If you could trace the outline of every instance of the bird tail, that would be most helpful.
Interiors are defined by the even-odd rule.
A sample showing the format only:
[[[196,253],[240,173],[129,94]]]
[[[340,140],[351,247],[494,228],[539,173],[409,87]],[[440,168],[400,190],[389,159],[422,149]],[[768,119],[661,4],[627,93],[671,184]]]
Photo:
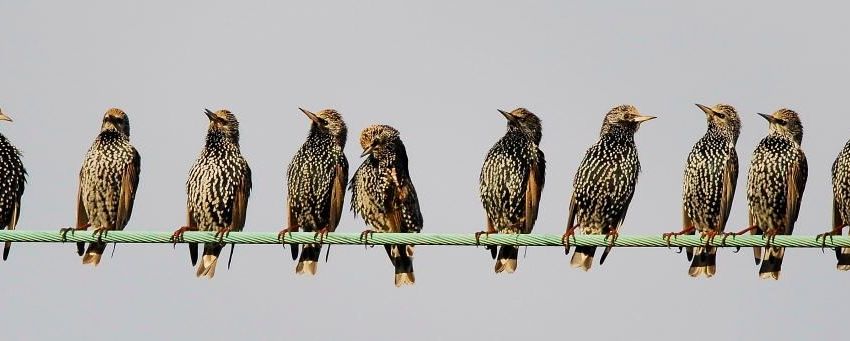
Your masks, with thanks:
[[[303,244],[301,252],[296,269],[296,274],[304,274],[315,275],[317,271],[317,265],[320,257],[321,249],[321,244]],[[297,246],[292,248],[297,250]],[[298,254],[295,250],[294,254]]]
[[[501,246],[499,248],[494,269],[496,273],[514,273],[517,268],[517,264],[518,254],[519,248],[512,246]]]
[[[394,282],[396,287],[400,287],[406,285],[412,285],[415,283],[415,279],[413,267],[413,262],[414,246],[401,244],[402,245],[385,245],[385,248],[395,269]]]
[[[837,269],[841,271],[846,271],[850,270],[850,248],[837,248],[835,249],[837,261]]]
[[[85,243],[81,242],[77,242],[79,243],[76,243],[77,248],[77,252],[78,256],[83,256],[85,252]]]
[[[203,255],[201,261],[198,265],[196,276],[199,277],[214,278],[216,266],[220,254],[226,244],[220,243],[205,243],[204,246]]]
[[[107,244],[100,242],[96,242],[94,243],[90,243],[88,247],[85,251],[82,257],[82,264],[92,264],[93,266],[97,266],[101,260],[103,252],[105,251]]]
[[[592,263],[596,249],[596,247],[581,246],[577,246],[573,255],[570,262],[571,266],[587,271],[591,268]]]
[[[688,272],[691,277],[695,277],[704,276],[709,278],[716,274],[716,255],[717,247],[698,247],[694,249],[692,262]]]
[[[189,250],[190,254],[190,260],[193,267],[197,264],[198,254],[198,243],[188,243]]]
[[[781,247],[769,247],[765,249],[764,259],[763,258],[759,272],[759,277],[763,279],[771,279],[778,280],[780,275],[781,267],[785,249]]]
[[[4,246],[3,255],[2,257],[3,261],[6,261],[8,257],[12,243],[8,241],[6,241]]]

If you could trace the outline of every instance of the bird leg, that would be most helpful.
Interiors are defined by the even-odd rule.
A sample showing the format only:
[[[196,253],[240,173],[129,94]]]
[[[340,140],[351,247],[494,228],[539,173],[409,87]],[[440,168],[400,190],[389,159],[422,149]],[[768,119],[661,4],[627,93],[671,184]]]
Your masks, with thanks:
[[[766,230],[765,230],[763,236],[762,234],[762,239],[766,239],[767,242],[765,247],[770,247],[774,240],[776,235],[777,235],[778,230],[772,227],[771,227]]]
[[[561,239],[562,243],[565,247],[567,253],[569,250],[570,244],[569,239],[572,235],[574,242],[575,240],[575,231],[578,227],[574,225],[575,226],[569,226],[566,230]]]
[[[736,236],[742,235],[748,232],[754,231],[759,229],[759,227],[755,225],[745,228],[745,229],[738,232],[734,232],[724,233],[721,242],[721,244],[725,246],[725,244],[727,237],[732,236],[733,240]]]
[[[604,239],[606,241],[610,240],[608,239],[611,238],[609,246],[614,246],[615,243],[618,238],[619,234],[618,230],[617,228],[609,230]]]
[[[488,230],[475,232],[476,247],[480,245],[480,238],[482,234],[485,235],[485,238],[488,238],[490,234],[496,234],[499,232],[492,227],[493,226],[488,226],[487,229]]]
[[[219,242],[223,242],[223,239],[229,236],[229,232],[230,233],[232,229],[229,227],[222,227],[218,228],[214,236],[218,239]]]
[[[715,237],[719,234],[716,230],[709,230],[707,231],[701,232],[701,234],[700,238],[706,240],[706,247],[710,246],[714,241]]]
[[[102,242],[102,236],[107,235],[108,233],[109,228],[107,227],[99,227],[93,230],[93,236],[97,236],[97,240],[98,242]]]
[[[315,232],[314,236],[314,240],[318,238],[320,244],[322,244],[324,240],[324,238],[328,235],[329,231],[327,227],[324,227]]]
[[[72,235],[74,235],[74,231],[79,230],[84,230],[88,229],[91,225],[92,224],[88,223],[87,224],[73,228],[70,227],[66,228],[61,228],[60,231],[61,239],[64,243],[67,239],[67,234],[69,231]]]
[[[671,246],[671,238],[676,238],[680,235],[683,235],[688,234],[696,230],[694,226],[690,226],[685,228],[678,232],[672,232],[664,233],[663,232],[662,237],[666,242],[669,249]]]
[[[198,229],[188,226],[182,226],[173,232],[172,236],[170,237],[170,241],[174,242],[173,243],[174,248],[178,242],[180,242],[184,241],[184,240],[183,236],[186,231],[195,231]]]
[[[362,232],[361,233],[359,239],[360,240],[364,242],[364,245],[368,245],[368,240],[371,236],[371,235],[375,233],[375,231],[371,229],[367,229]]]
[[[822,252],[823,252],[826,245],[827,238],[829,238],[830,242],[833,242],[833,238],[832,240],[833,235],[841,235],[844,226],[840,226],[835,226],[832,230],[825,233],[818,234],[816,237],[816,242],[820,239],[822,239]]]
[[[285,243],[285,238],[287,234],[291,237],[291,233],[294,232],[298,232],[299,228],[298,226],[292,226],[285,228],[280,231],[277,238],[281,243]]]

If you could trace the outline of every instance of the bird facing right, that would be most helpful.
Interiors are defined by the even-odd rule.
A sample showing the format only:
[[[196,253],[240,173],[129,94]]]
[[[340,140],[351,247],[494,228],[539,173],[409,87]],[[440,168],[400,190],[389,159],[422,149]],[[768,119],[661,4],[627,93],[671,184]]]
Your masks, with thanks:
[[[749,227],[738,234],[749,231],[753,234],[762,234],[770,243],[775,235],[791,235],[798,216],[801,202],[806,183],[808,170],[806,157],[801,148],[803,128],[797,112],[782,107],[771,115],[759,114],[769,122],[769,131],[767,136],[763,138],[753,153],[748,176],[747,198],[749,205]],[[768,245],[764,250],[764,258],[760,247],[753,247],[756,264],[761,263],[759,277],[763,279],[779,279],[785,248]]]
[[[574,179],[572,198],[570,202],[567,229],[563,236],[564,245],[569,247],[569,239],[574,233],[575,229],[580,228],[584,234],[606,234],[606,239],[610,238],[611,246],[616,239],[634,193],[640,169],[640,164],[634,139],[634,135],[643,123],[656,117],[643,115],[633,105],[621,105],[611,109],[605,116],[598,141],[588,149]],[[573,267],[577,267],[586,271],[590,270],[596,247],[577,246],[570,262]],[[600,260],[600,265],[604,262],[612,247],[608,245]]]
[[[420,209],[418,199],[408,168],[408,159],[405,147],[397,130],[387,125],[372,125],[361,131],[360,143],[364,151],[360,156],[366,158],[350,180],[349,188],[352,192],[351,207],[355,214],[359,214],[372,229],[364,231],[361,237],[368,243],[369,234],[376,232],[405,233],[419,233],[423,225],[423,218]],[[415,283],[412,260],[414,251],[413,245],[385,245],[386,251],[395,269],[394,282],[396,286],[411,285]]]
[[[0,134],[0,177],[3,181],[3,186],[0,190],[0,229],[6,228],[11,231],[15,229],[20,215],[21,198],[23,194],[26,181],[26,177],[27,173],[21,160],[21,153],[4,135]],[[5,261],[8,257],[11,246],[11,242],[5,242],[2,259]],[[12,119],[0,110],[0,121],[7,121],[11,123]]]
[[[507,130],[504,136],[495,143],[485,158],[480,175],[480,198],[486,214],[487,231],[476,233],[476,240],[481,234],[498,233],[531,233],[537,217],[540,198],[545,179],[545,161],[544,154],[539,148],[542,132],[541,121],[537,116],[524,108],[518,108],[510,112],[498,110],[507,120]],[[514,273],[517,267],[518,247],[505,245],[500,247],[497,255],[495,246],[487,246],[496,260],[495,273]]]
[[[708,242],[712,241],[716,235],[723,233],[728,219],[735,191],[739,168],[737,152],[735,148],[741,127],[740,119],[734,107],[724,104],[718,104],[712,107],[696,104],[707,117],[707,131],[696,143],[688,156],[684,173],[683,190],[683,231],[674,233],[668,233],[663,236],[668,239],[676,235],[691,234],[696,230]],[[703,276],[712,277],[716,272],[716,247],[687,248],[688,260],[692,260],[688,273],[693,277]]]

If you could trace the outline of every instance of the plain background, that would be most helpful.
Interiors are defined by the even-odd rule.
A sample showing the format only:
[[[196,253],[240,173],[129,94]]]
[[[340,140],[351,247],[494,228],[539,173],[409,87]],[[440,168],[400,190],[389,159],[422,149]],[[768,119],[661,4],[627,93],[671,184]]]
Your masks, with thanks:
[[[693,103],[736,105],[744,124],[738,147],[742,170],[729,228],[738,229],[746,224],[745,180],[751,152],[768,128],[756,114],[790,106],[802,115],[810,174],[796,233],[814,235],[830,228],[830,165],[847,138],[847,9],[799,3],[716,1],[697,7],[677,1],[634,4],[542,2],[396,2],[159,1],[131,2],[3,1],[0,5],[0,106],[16,120],[0,128],[22,151],[30,174],[19,229],[54,230],[73,223],[78,169],[108,107],[121,107],[131,116],[133,142],[142,155],[141,182],[129,230],[171,231],[185,222],[185,176],[202,146],[207,124],[202,108],[229,108],[241,119],[242,150],[255,172],[246,230],[277,232],[284,222],[285,167],[306,136],[309,121],[296,108],[340,110],[350,127],[347,152],[353,168],[359,165],[357,135],[368,124],[379,122],[397,126],[405,141],[428,232],[473,232],[483,228],[483,212],[478,197],[478,175],[485,152],[504,133],[505,121],[496,109],[528,108],[542,117],[549,171],[536,233],[563,233],[573,176],[586,148],[596,140],[603,114],[614,105],[629,103],[657,117],[636,134],[643,170],[623,234],[656,234],[681,228],[681,176],[687,152],[705,130],[705,117]],[[565,338],[624,339],[816,339],[845,334],[850,273],[837,273],[832,254],[813,249],[788,251],[781,282],[758,280],[750,251],[720,251],[717,277],[705,281],[689,278],[685,257],[667,249],[616,249],[604,266],[586,273],[570,268],[561,248],[530,248],[513,276],[494,275],[492,260],[482,247],[418,247],[415,287],[396,289],[392,284],[392,270],[381,248],[334,247],[330,263],[321,263],[316,278],[295,276],[288,252],[279,246],[238,246],[232,268],[210,281],[196,279],[184,245],[122,245],[96,269],[81,266],[72,244],[15,244],[9,261],[0,264],[0,332],[4,339],[240,339],[244,338],[386,340]],[[362,231],[363,223],[346,212],[339,230]]]

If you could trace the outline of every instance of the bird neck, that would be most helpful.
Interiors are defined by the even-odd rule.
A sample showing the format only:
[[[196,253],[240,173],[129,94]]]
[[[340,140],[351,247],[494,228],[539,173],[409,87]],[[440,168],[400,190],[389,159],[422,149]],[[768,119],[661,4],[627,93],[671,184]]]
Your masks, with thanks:
[[[538,131],[529,131],[518,124],[508,123],[507,134],[519,134],[529,139],[536,144],[539,144],[542,138],[542,132]]]
[[[98,139],[102,141],[107,140],[129,140],[129,136],[123,132],[117,129],[113,126],[108,127],[104,127],[98,136]]]
[[[618,124],[607,124],[603,126],[600,136],[600,139],[615,142],[634,143],[634,135],[636,128],[629,126]]]
[[[238,134],[234,136],[232,133],[228,134],[227,132],[222,131],[218,129],[210,129],[206,137],[206,147],[211,148],[232,149],[239,150],[239,143]]]
[[[344,147],[345,143],[344,137],[341,139],[333,135],[325,129],[320,128],[314,123],[311,127],[308,137],[308,141],[314,141],[318,143],[322,143],[331,142]]]

